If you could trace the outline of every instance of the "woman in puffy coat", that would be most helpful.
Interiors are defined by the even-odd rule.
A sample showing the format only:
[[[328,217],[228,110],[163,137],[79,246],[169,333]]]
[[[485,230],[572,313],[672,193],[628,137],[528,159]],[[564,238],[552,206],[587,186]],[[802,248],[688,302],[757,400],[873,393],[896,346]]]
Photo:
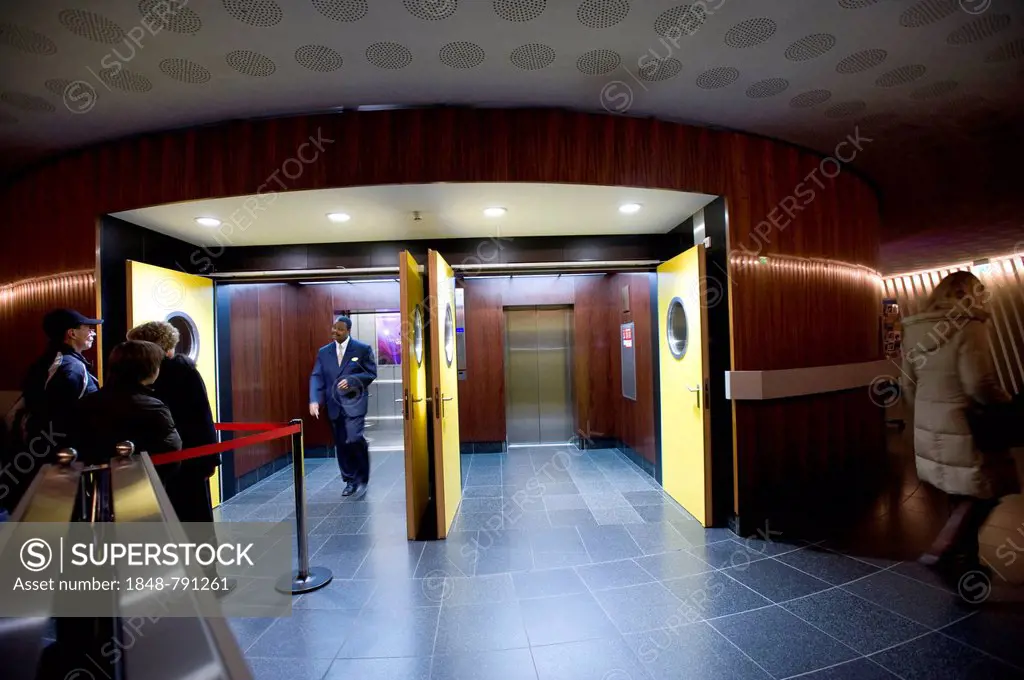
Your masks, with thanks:
[[[979,558],[978,532],[1002,496],[1021,492],[1014,462],[1007,450],[981,450],[971,427],[971,415],[988,406],[1010,401],[995,372],[987,326],[989,314],[983,307],[989,296],[981,282],[970,272],[960,271],[943,278],[930,297],[924,311],[903,321],[903,394],[914,411],[914,446],[918,478],[950,495],[951,517],[920,562],[953,576],[982,567]]]

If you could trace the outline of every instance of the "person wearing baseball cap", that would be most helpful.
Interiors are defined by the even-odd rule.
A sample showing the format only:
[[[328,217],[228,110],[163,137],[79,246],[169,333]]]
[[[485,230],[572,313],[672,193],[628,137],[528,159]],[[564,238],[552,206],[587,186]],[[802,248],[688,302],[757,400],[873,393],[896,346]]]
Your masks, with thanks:
[[[41,430],[53,430],[57,433],[66,434],[68,424],[79,399],[99,389],[97,378],[92,373],[92,365],[83,355],[95,342],[96,326],[103,323],[102,319],[90,318],[73,309],[54,309],[43,318],[43,329],[48,339],[47,348],[29,370],[23,385],[23,395],[30,418],[28,437],[38,436]],[[56,450],[63,447],[59,441],[50,457],[55,456]]]

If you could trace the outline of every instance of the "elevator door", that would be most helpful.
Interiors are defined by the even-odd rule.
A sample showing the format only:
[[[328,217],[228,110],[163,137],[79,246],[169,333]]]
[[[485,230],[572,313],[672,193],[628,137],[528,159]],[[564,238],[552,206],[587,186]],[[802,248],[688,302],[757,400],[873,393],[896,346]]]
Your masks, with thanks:
[[[507,436],[509,445],[565,443],[572,439],[574,429],[571,404],[572,366],[572,309],[567,307],[536,307],[505,309],[506,351]]]

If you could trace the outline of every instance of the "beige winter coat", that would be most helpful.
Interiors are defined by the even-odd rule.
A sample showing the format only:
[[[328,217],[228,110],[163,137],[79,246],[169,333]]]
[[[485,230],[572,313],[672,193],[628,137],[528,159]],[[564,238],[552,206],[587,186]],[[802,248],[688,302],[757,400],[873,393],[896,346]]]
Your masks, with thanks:
[[[1001,386],[994,367],[986,326],[988,315],[978,308],[959,318],[949,311],[928,312],[911,317],[903,321],[903,376],[901,380],[904,398],[914,408],[914,443],[917,473],[920,479],[948,493],[988,499],[1019,492],[1019,484],[1013,459],[1006,453],[982,453],[976,446],[968,424],[967,410],[972,403],[987,404],[1008,401],[1010,397]]]

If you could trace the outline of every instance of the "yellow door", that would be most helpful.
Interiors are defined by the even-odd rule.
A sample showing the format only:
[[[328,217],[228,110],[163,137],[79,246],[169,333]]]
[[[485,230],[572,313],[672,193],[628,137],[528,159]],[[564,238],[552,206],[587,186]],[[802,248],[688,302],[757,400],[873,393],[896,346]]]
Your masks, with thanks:
[[[212,412],[216,421],[218,415],[217,402],[215,330],[213,281],[203,277],[132,261],[127,261],[127,325],[129,329],[144,322],[170,320],[183,328],[190,327],[195,340],[190,353],[205,384]],[[219,467],[210,480],[211,499],[215,508],[220,502]],[[124,338],[113,338],[115,344],[121,342]],[[170,317],[179,317],[177,322]]]
[[[666,491],[705,527],[711,520],[710,415],[706,392],[709,381],[708,366],[706,289],[704,246],[698,245],[659,266],[657,272],[658,324],[659,344],[662,484]]]
[[[430,387],[433,424],[433,457],[435,469],[435,490],[437,514],[438,538],[445,538],[450,530],[461,499],[462,489],[458,405],[458,382],[456,353],[455,282],[453,270],[436,251],[428,250],[428,272],[430,303],[430,337],[429,350],[431,361]]]
[[[404,438],[408,538],[413,541],[419,536],[421,524],[428,506],[430,497],[429,452],[427,437],[427,358],[424,349],[426,342],[424,335],[426,324],[424,305],[424,289],[420,266],[406,250],[400,253],[400,276],[402,335],[402,374],[403,396]]]

